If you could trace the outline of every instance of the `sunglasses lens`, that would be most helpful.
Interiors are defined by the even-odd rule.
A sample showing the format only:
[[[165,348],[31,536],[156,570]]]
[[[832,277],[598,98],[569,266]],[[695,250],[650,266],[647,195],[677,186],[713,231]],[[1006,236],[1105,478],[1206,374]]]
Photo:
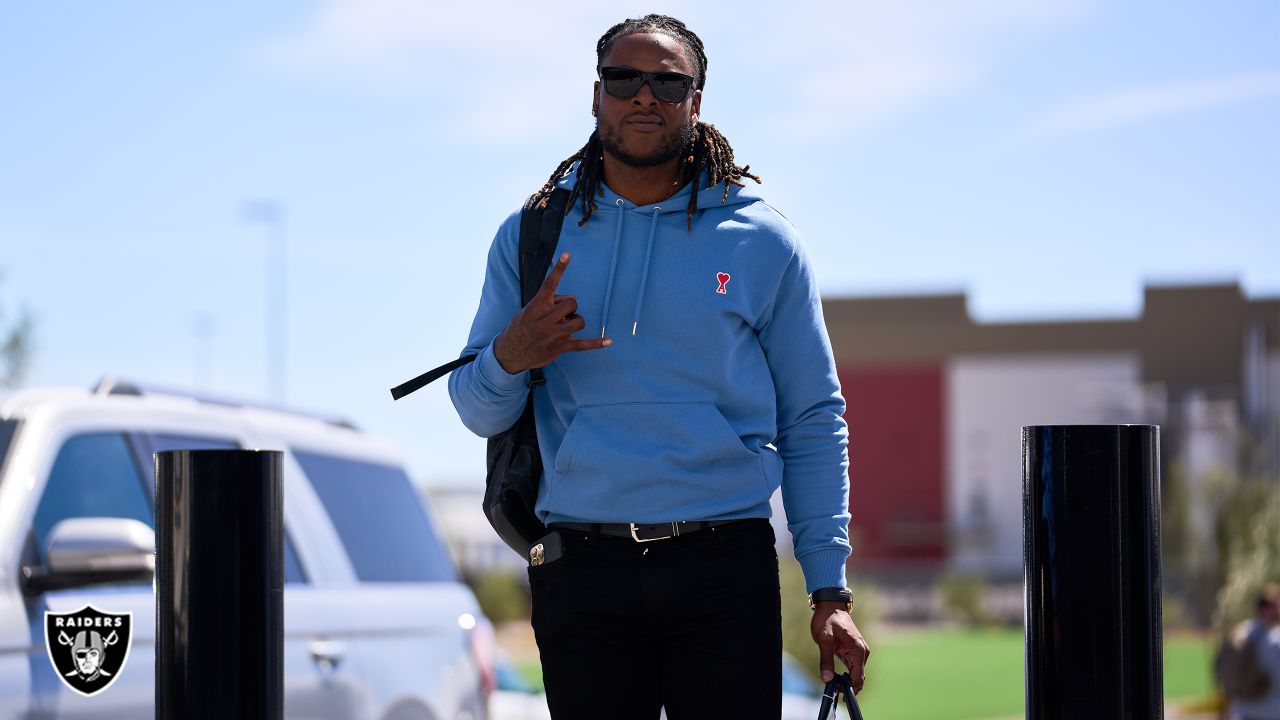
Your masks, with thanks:
[[[644,79],[638,71],[626,68],[608,68],[603,71],[603,79],[606,92],[612,96],[626,99],[634,96],[639,91]]]
[[[685,76],[673,73],[659,73],[653,79],[650,84],[653,94],[660,100],[671,103],[677,103],[683,101],[688,94],[689,82]]]

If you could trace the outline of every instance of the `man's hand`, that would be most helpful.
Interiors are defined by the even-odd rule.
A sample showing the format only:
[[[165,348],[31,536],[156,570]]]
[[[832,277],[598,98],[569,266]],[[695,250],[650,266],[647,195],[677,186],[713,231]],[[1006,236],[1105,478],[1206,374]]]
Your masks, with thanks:
[[[870,654],[870,648],[841,602],[835,601],[817,602],[811,622],[811,634],[820,651],[820,671],[823,682],[830,682],[835,674],[834,657],[839,657],[849,669],[850,679],[855,692],[860,692],[865,681],[865,666]]]
[[[577,312],[578,304],[572,295],[556,295],[556,290],[569,262],[570,256],[567,252],[561,255],[537,292],[527,305],[513,316],[507,328],[495,339],[494,348],[495,357],[508,373],[515,374],[533,368],[545,367],[563,353],[603,348],[612,344],[609,338],[576,339],[571,335],[585,328],[585,321]]]

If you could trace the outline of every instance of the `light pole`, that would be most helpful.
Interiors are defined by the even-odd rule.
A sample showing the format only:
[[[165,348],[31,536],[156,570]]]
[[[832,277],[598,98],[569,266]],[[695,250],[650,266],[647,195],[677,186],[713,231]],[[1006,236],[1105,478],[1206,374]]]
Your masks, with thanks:
[[[194,353],[193,374],[193,387],[202,389],[207,392],[213,392],[213,360],[215,325],[213,316],[209,313],[199,312],[192,315],[192,326]]]
[[[266,342],[268,373],[268,397],[276,403],[283,405],[287,398],[286,378],[287,356],[287,232],[286,217],[283,205],[273,200],[254,200],[245,205],[245,216],[248,221],[262,224],[266,233],[267,251],[264,299],[267,307]]]

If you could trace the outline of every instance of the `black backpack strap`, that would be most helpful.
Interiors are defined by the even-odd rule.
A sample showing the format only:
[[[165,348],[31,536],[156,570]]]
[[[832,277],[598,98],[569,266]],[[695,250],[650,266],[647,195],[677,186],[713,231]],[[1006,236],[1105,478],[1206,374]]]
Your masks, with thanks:
[[[521,214],[519,245],[519,273],[522,307],[535,295],[548,270],[557,245],[565,213],[569,191],[561,188],[555,188],[548,200],[545,208],[536,207],[532,196],[526,203]],[[467,355],[435,368],[391,389],[393,400],[397,400],[417,390],[475,359],[477,355]],[[545,383],[541,369],[532,369],[531,374],[531,387]]]
[[[562,227],[569,191],[561,188],[556,188],[548,199],[545,208],[539,208],[533,202],[532,196],[522,211],[519,247],[521,298],[522,308],[536,294],[551,265]]]
[[[393,400],[397,400],[419,389],[452,371],[475,360],[478,355],[467,355],[435,368],[404,383],[391,389]]]
[[[542,209],[533,202],[536,195],[527,202],[522,212],[521,223],[519,261],[519,274],[521,285],[521,306],[526,305],[536,294],[550,267],[556,249],[564,218],[569,191],[562,188],[555,188]],[[545,384],[541,368],[532,368],[529,387]]]

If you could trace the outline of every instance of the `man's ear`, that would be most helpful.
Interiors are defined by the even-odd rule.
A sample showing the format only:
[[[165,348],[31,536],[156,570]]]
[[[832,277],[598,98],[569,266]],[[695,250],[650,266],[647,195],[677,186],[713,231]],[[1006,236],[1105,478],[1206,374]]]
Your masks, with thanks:
[[[702,94],[701,90],[695,90],[693,94],[691,118],[694,122],[698,122],[700,111],[700,102]]]
[[[594,117],[598,116],[600,87],[600,81],[595,81],[593,86],[592,109],[592,116]]]

